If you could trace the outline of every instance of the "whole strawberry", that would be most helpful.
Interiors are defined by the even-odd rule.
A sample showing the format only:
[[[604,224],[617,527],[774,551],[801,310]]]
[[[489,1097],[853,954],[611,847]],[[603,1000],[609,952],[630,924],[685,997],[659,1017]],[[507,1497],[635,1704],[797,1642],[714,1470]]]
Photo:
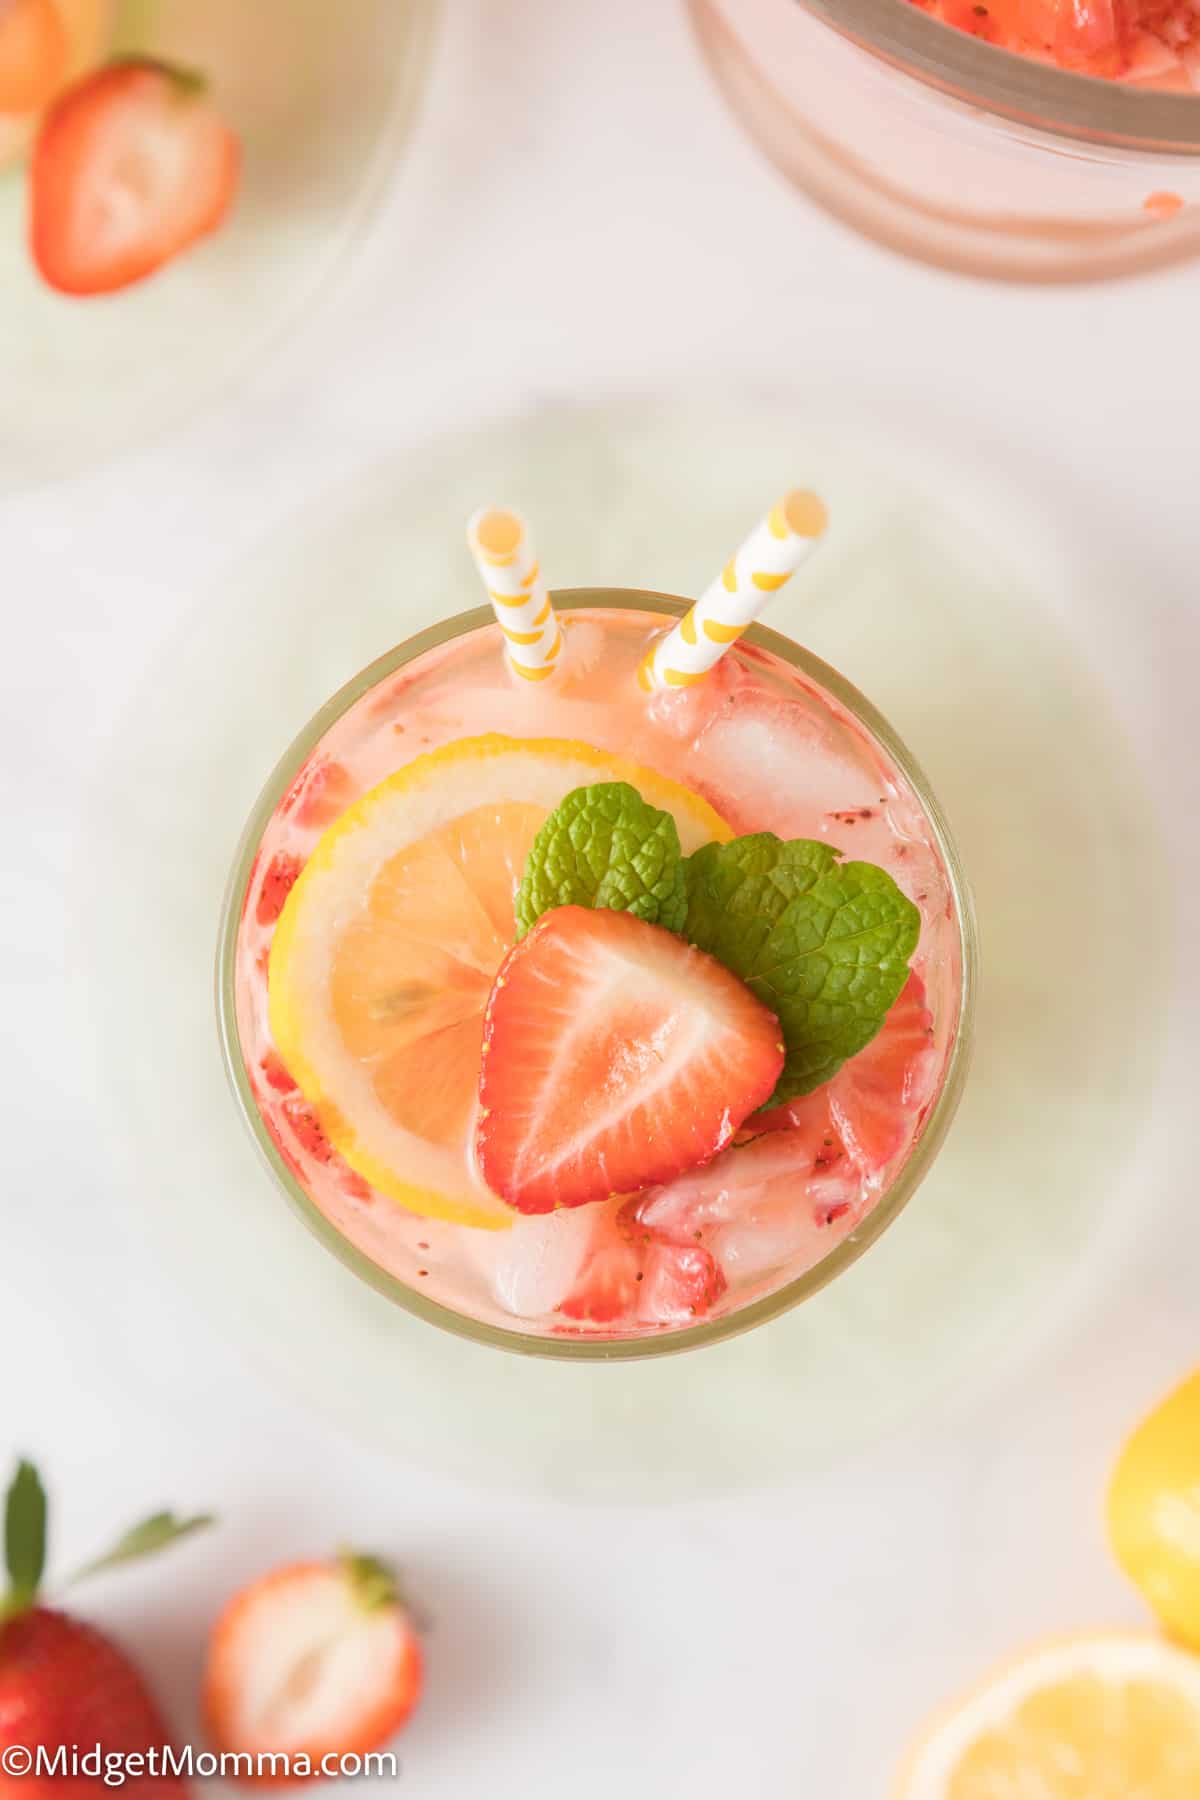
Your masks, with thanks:
[[[46,1497],[35,1468],[22,1461],[8,1491],[5,1512],[5,1548],[9,1585],[0,1613],[0,1795],[5,1800],[66,1800],[105,1792],[105,1758],[160,1750],[171,1740],[157,1704],[124,1652],[90,1625],[38,1602],[46,1555]],[[107,1554],[79,1573],[87,1574],[151,1553],[209,1521],[199,1518],[181,1521],[159,1513],[133,1529]],[[180,1800],[189,1791],[180,1776],[160,1773],[129,1774],[127,1788],[143,1800]],[[86,1772],[75,1767],[90,1755]]]

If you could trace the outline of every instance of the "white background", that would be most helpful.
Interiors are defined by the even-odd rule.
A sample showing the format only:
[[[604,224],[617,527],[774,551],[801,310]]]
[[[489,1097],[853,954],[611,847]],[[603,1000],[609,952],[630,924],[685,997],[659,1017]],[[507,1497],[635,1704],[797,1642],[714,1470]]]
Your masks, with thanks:
[[[11,984],[2,1012],[6,1174],[0,1254],[0,1449],[36,1454],[56,1493],[58,1568],[153,1505],[214,1506],[227,1526],[147,1573],[98,1583],[79,1604],[139,1645],[183,1731],[190,1730],[202,1627],[229,1586],[288,1553],[316,1552],[345,1538],[399,1554],[435,1621],[428,1700],[405,1740],[402,1790],[434,1800],[741,1794],[881,1795],[897,1750],[928,1706],[1031,1635],[1143,1617],[1106,1558],[1099,1519],[1104,1472],[1127,1423],[1197,1358],[1194,1035],[1183,1020],[1159,1110],[1137,1148],[1148,1228],[1122,1277],[1065,1326],[1034,1380],[991,1370],[986,1401],[866,1454],[769,1494],[645,1509],[552,1504],[472,1492],[355,1444],[275,1390],[173,1292],[129,1233],[94,1145],[64,1021],[77,972],[64,925],[91,769],[148,659],[217,575],[266,532],[386,451],[556,396],[621,395],[716,377],[840,380],[854,400],[909,407],[950,444],[980,442],[1060,506],[1064,526],[1131,573],[1125,617],[1076,618],[1159,797],[1179,821],[1177,879],[1194,878],[1197,497],[1195,271],[1095,291],[986,289],[895,262],[808,208],[759,158],[721,106],[674,3],[453,0],[416,141],[350,282],[240,393],[181,437],[81,480],[3,502],[3,921]],[[1136,946],[1127,965],[1096,978],[1136,981]]]

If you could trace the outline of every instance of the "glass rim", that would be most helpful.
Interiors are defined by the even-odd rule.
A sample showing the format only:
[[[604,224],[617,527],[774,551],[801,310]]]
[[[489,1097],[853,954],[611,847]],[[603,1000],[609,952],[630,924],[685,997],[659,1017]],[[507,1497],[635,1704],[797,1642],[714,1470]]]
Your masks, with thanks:
[[[1200,95],[1162,92],[1044,64],[955,29],[904,0],[794,0],[845,37],[953,97],[1046,132],[1147,153],[1200,154]]]
[[[675,1330],[616,1339],[528,1333],[475,1319],[413,1289],[352,1244],[322,1213],[284,1161],[253,1095],[241,1047],[236,1008],[236,947],[246,893],[264,830],[305,762],[329,729],[371,688],[425,653],[495,622],[493,610],[486,605],[456,614],[418,632],[373,661],[336,691],[293,739],[266,779],[239,839],[222,904],[216,956],[216,1014],[222,1059],[238,1110],[261,1156],[296,1215],[343,1266],[407,1312],[460,1338],[521,1354],[566,1361],[633,1361],[725,1341],[777,1317],[816,1294],[861,1257],[900,1214],[934,1162],[960,1100],[970,1059],[978,979],[979,944],[972,897],[960,857],[939,803],[921,767],[886,718],[838,671],[776,630],[754,623],[743,640],[775,655],[821,686],[873,735],[911,787],[930,824],[948,876],[958,931],[961,972],[958,1014],[941,1086],[919,1137],[899,1173],[860,1226],[817,1263],[777,1289],[717,1319]],[[555,606],[564,611],[611,610],[682,616],[691,603],[675,596],[641,589],[575,588],[552,591]]]

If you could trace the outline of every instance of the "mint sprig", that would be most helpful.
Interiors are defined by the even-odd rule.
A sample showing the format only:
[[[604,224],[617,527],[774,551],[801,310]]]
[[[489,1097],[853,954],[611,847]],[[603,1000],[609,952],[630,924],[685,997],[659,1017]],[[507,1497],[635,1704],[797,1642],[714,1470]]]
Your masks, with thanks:
[[[623,782],[577,788],[547,817],[530,850],[514,906],[519,939],[545,911],[570,904],[624,911],[681,934],[736,973],[779,1020],[787,1049],[784,1071],[768,1105],[777,1105],[821,1086],[876,1036],[903,987],[920,932],[920,913],[887,872],[874,864],[842,861],[842,851],[822,840],[785,840],[766,832],[708,845],[683,859],[675,822]]]
[[[685,935],[736,973],[779,1019],[785,1039],[785,1068],[768,1105],[777,1105],[825,1084],[878,1033],[904,984],[920,933],[920,913],[886,871],[870,863],[840,861],[840,852],[826,843],[807,840],[782,841],[768,832],[700,848],[685,864],[688,901]]]
[[[614,781],[574,789],[546,819],[532,844],[515,900],[516,938],[521,939],[543,913],[560,906],[573,905],[621,911],[678,932],[683,928],[687,909],[682,853],[676,824],[669,814],[649,805],[630,784]]]

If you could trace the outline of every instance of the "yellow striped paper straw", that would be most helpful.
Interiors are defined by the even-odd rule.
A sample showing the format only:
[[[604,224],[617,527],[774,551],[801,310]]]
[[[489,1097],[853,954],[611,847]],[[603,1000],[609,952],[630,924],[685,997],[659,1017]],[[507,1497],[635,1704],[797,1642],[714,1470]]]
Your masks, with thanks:
[[[638,669],[639,684],[648,691],[688,685],[701,681],[814,549],[828,525],[827,508],[817,495],[799,488],[788,493],[756,527],[724,569],[680,622],[655,642]]]
[[[526,523],[520,515],[507,509],[489,508],[475,513],[468,526],[468,541],[506,642],[509,662],[515,673],[529,681],[542,681],[553,673],[563,645],[562,631],[550,599]]]

